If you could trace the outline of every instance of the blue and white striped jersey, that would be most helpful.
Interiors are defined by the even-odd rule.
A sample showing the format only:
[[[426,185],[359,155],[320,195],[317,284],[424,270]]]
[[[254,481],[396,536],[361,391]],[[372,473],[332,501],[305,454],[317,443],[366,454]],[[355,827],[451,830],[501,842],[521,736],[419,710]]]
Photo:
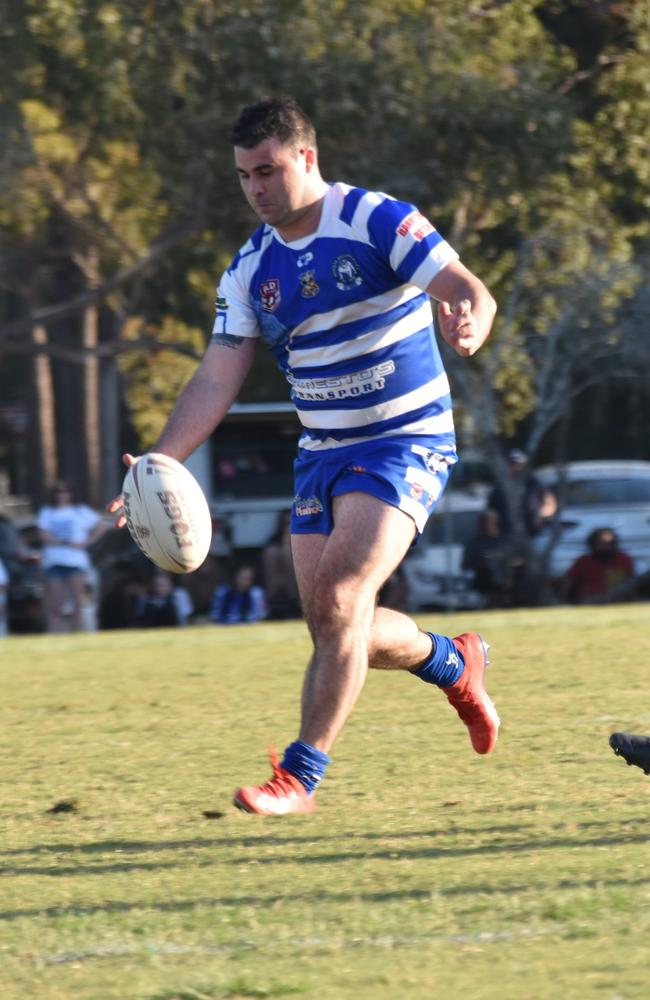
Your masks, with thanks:
[[[415,207],[385,195],[337,183],[328,188],[317,232],[287,244],[274,228],[262,224],[237,254],[218,286],[214,333],[263,338],[289,381],[292,398],[304,428],[299,447],[315,451],[392,435],[424,435],[437,438],[436,447],[452,451],[455,444],[449,385],[436,342],[430,298],[424,291],[437,272],[459,257]]]

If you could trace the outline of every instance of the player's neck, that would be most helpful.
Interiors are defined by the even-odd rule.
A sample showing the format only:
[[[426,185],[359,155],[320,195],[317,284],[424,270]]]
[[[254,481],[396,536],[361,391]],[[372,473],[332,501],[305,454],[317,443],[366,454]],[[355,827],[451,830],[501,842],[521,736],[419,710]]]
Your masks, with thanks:
[[[275,227],[277,232],[285,242],[293,242],[304,238],[315,233],[320,223],[325,195],[329,188],[324,182],[322,187],[317,190],[313,199],[307,205],[293,213],[291,217]]]

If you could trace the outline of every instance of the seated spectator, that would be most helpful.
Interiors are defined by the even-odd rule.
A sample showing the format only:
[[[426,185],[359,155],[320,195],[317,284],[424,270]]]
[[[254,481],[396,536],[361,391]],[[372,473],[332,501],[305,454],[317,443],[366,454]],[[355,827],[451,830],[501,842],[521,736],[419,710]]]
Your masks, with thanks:
[[[510,541],[502,536],[499,515],[495,510],[487,509],[479,515],[476,535],[466,544],[463,556],[462,568],[474,573],[473,588],[486,597],[487,607],[502,607],[511,605],[513,601],[513,586],[515,574],[520,567],[521,560],[516,560]]]
[[[302,614],[291,550],[290,529],[290,511],[284,511],[280,515],[277,531],[268,542],[262,553],[262,570],[268,608],[268,618],[274,620],[300,618]]]
[[[633,580],[635,575],[633,560],[628,554],[620,549],[615,532],[609,528],[598,528],[591,532],[586,541],[589,551],[577,559],[562,578],[558,588],[560,600],[578,604],[601,603],[616,599],[615,591],[619,590],[624,582]]]
[[[10,577],[21,569],[23,564],[33,565],[40,563],[40,553],[25,544],[18,530],[13,523],[7,516],[0,514],[0,558],[3,562],[6,570]]]
[[[189,594],[182,586],[174,586],[172,574],[164,572],[156,572],[151,579],[146,592],[136,600],[134,619],[134,626],[143,628],[162,627],[172,627],[186,625],[193,611],[193,605]]]
[[[215,591],[210,616],[212,621],[221,624],[251,623],[267,617],[267,607],[265,591],[260,587],[255,585],[255,571],[251,565],[241,565],[235,574],[233,584],[219,587]]]

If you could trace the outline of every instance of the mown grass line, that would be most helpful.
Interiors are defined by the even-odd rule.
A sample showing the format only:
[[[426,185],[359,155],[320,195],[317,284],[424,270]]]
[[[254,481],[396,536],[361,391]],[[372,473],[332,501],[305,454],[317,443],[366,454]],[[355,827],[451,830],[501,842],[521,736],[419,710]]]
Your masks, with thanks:
[[[650,732],[648,605],[484,613],[470,619],[491,643],[490,688],[504,722],[495,753],[486,759],[472,754],[464,729],[439,693],[411,677],[374,671],[336,751],[314,815],[275,820],[239,814],[229,803],[236,784],[266,778],[265,748],[272,741],[280,748],[295,735],[300,684],[310,645],[303,624],[12,638],[2,643],[3,697],[1,707],[0,979],[3,1000],[150,1000],[298,995],[326,1000],[460,995],[467,999],[647,996],[650,881],[648,815],[650,780],[615,758],[606,743],[610,730],[621,728]],[[467,615],[421,622],[454,635],[468,626]]]

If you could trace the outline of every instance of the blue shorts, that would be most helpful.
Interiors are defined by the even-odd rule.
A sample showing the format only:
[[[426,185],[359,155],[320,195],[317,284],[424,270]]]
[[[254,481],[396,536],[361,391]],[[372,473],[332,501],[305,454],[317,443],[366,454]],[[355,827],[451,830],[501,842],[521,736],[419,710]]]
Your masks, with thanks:
[[[419,437],[389,437],[368,442],[315,452],[300,449],[294,464],[295,494],[291,517],[291,533],[296,534],[330,534],[333,528],[332,499],[337,496],[353,492],[367,493],[392,506],[399,508],[413,518],[418,534],[422,532],[428,518],[445,489],[451,468],[457,461],[456,453],[447,446],[444,450],[437,449],[433,438]]]

